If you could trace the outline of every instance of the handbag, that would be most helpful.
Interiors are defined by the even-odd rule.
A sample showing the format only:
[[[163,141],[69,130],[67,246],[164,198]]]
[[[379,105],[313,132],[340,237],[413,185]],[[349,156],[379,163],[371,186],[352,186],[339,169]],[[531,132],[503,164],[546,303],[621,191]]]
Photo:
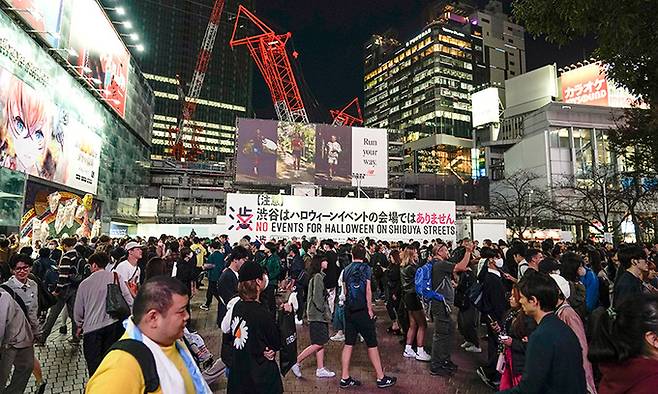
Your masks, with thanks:
[[[106,305],[105,312],[114,319],[122,320],[128,317],[131,312],[129,305],[124,298],[120,287],[117,273],[113,271],[113,282],[108,284],[107,283]]]
[[[280,364],[280,372],[284,377],[287,373],[297,361],[297,336],[294,313],[288,312],[280,311],[278,315],[278,321],[281,337],[281,345],[279,362]]]

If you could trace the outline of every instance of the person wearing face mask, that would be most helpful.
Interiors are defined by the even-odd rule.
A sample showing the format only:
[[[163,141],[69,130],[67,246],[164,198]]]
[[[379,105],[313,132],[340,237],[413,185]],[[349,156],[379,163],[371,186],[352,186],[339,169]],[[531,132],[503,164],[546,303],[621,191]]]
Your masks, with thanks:
[[[268,275],[260,265],[252,261],[248,261],[240,267],[238,290],[239,298],[235,298],[229,302],[228,310],[221,324],[222,331],[231,337],[230,345],[233,353],[233,360],[232,367],[228,376],[227,393],[283,393],[283,388],[280,371],[275,360],[275,354],[282,347],[279,328],[273,316],[265,305],[259,302],[259,296],[269,285]],[[289,304],[284,304],[284,308],[289,312],[293,310]]]
[[[639,294],[645,293],[646,291],[643,285],[643,276],[647,274],[649,269],[646,253],[640,246],[632,245],[619,249],[618,256],[620,264],[619,269],[614,287],[613,300],[613,306],[617,309],[624,299]]]
[[[487,355],[487,362],[485,366],[478,368],[477,374],[489,387],[496,388],[500,381],[500,376],[496,369],[498,358],[498,336],[493,328],[497,327],[503,327],[503,318],[507,305],[501,270],[504,264],[502,257],[495,251],[490,248],[483,248],[481,252],[481,256],[486,259],[486,269],[481,270],[478,280],[483,283],[482,298],[482,306],[481,310],[483,318],[487,321],[488,344]]]
[[[580,274],[584,274],[585,270],[583,266],[584,262],[580,256],[573,252],[567,252],[562,255],[560,267],[560,275],[569,282],[571,296],[568,297],[568,302],[578,314],[585,323],[589,314],[586,301],[586,288],[580,280],[581,276]]]

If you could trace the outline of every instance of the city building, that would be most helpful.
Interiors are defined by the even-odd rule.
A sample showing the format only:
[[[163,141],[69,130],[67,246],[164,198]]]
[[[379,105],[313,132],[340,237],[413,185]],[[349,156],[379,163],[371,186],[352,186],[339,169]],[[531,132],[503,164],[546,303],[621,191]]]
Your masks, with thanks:
[[[475,10],[470,17],[471,21],[478,24],[482,30],[484,61],[488,69],[487,81],[489,86],[504,88],[505,81],[526,72],[524,27],[510,21],[508,16],[503,10],[503,3],[498,0],[490,0],[483,10]],[[500,98],[504,102],[504,92],[501,91]]]
[[[17,6],[18,1],[9,0],[10,8],[0,11],[0,92],[2,131],[0,135],[0,179],[0,231],[20,231],[21,237],[41,238],[45,236],[90,235],[107,232],[113,222],[135,223],[137,219],[137,201],[147,184],[152,126],[154,94],[131,54],[136,47],[123,41],[104,11],[95,0],[81,0],[74,3],[57,0],[35,3],[28,9]]]
[[[424,12],[426,24],[420,33],[406,42],[399,42],[390,33],[372,36],[364,46],[364,94],[365,98],[364,115],[365,126],[397,129],[404,134],[404,159],[400,166],[404,173],[396,186],[405,190],[404,197],[409,198],[454,199],[464,205],[485,205],[487,193],[474,192],[474,184],[472,162],[473,135],[470,92],[477,86],[488,83],[489,73],[484,60],[483,30],[471,16],[476,9],[466,2],[440,1],[430,5]],[[467,197],[481,194],[485,199],[480,201]]]

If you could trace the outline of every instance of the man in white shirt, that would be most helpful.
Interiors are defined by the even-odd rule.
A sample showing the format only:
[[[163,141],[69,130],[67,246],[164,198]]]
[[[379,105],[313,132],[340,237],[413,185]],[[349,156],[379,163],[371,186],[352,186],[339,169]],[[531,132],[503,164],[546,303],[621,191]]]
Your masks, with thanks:
[[[118,264],[113,270],[118,273],[120,280],[125,282],[130,292],[133,299],[136,295],[140,278],[141,271],[138,265],[138,261],[142,256],[142,250],[139,243],[132,241],[127,243],[125,248],[127,252],[127,259]],[[133,300],[125,300],[131,305]]]

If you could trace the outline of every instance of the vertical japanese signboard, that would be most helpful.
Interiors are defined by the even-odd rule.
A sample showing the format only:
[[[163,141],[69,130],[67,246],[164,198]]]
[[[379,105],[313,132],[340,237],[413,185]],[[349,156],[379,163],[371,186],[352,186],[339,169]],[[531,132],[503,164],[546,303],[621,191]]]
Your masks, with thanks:
[[[226,232],[232,241],[237,241],[245,235],[261,239],[298,237],[304,235],[308,237],[314,236],[323,239],[344,240],[348,238],[362,239],[366,237],[383,240],[429,240],[439,238],[445,241],[456,241],[455,202],[451,201],[402,200],[388,199],[349,199],[337,197],[313,197],[258,194],[243,194],[229,193],[227,197]]]

